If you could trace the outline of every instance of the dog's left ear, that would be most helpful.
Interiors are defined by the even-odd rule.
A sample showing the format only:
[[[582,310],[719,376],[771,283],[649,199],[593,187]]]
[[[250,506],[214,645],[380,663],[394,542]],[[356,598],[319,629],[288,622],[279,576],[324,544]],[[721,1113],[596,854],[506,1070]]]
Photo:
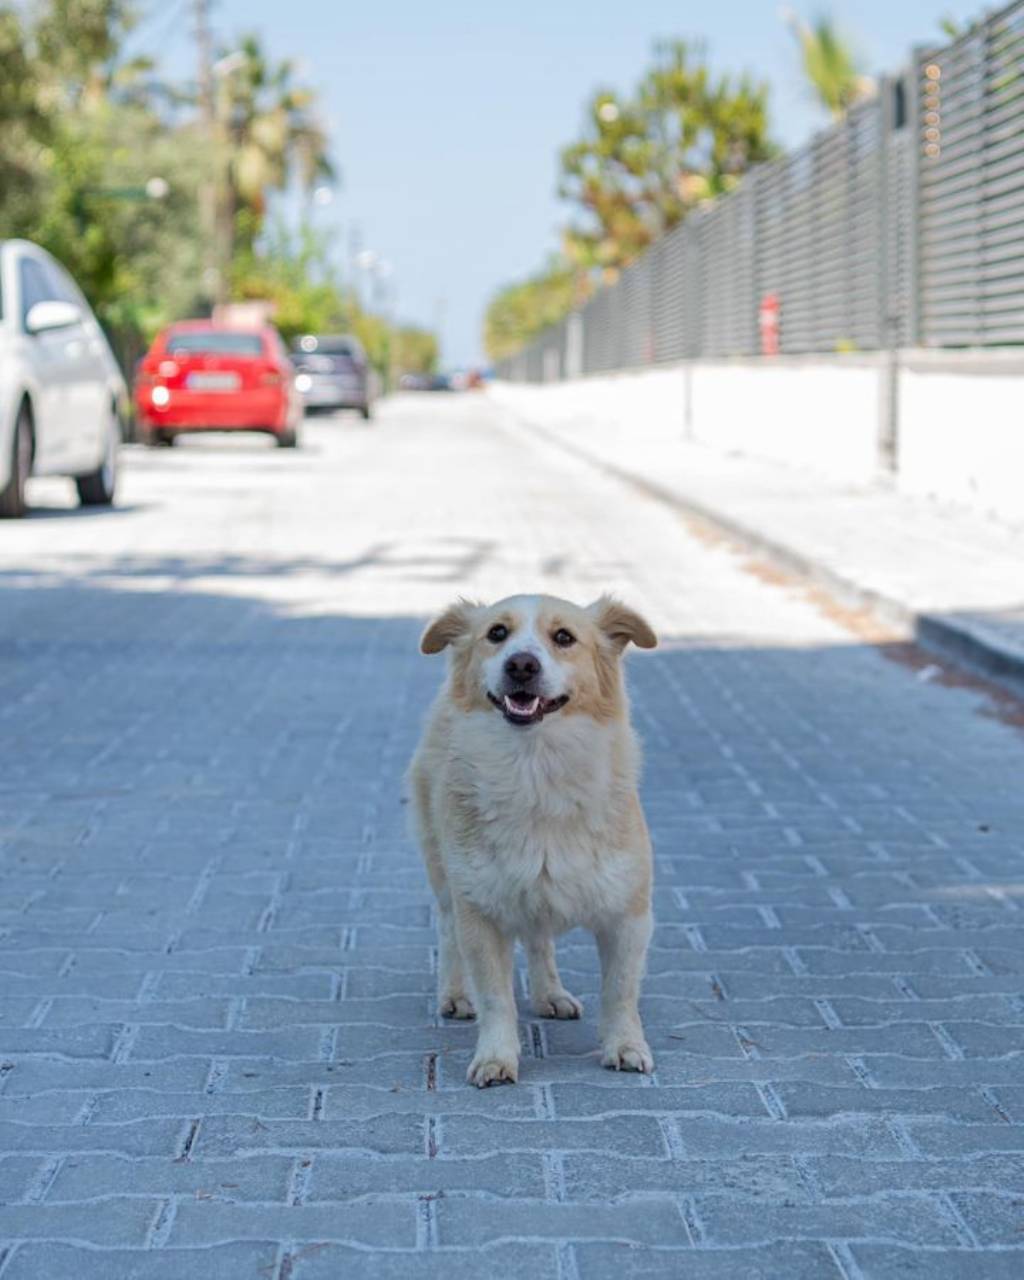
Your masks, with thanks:
[[[422,653],[432,655],[440,652],[463,636],[471,628],[472,618],[478,606],[467,600],[461,599],[449,607],[428,625],[420,640],[420,649]]]
[[[587,608],[594,618],[596,624],[621,654],[630,641],[643,649],[653,649],[658,645],[657,636],[647,621],[636,612],[612,597],[602,596]]]

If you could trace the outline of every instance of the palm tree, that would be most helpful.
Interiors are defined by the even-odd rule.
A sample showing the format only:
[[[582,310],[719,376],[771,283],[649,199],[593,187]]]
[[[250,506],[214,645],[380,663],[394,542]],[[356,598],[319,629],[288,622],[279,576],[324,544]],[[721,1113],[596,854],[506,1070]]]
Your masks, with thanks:
[[[874,82],[860,72],[854,50],[838,29],[834,19],[821,14],[809,24],[792,10],[787,8],[781,11],[782,20],[790,27],[800,46],[804,71],[818,99],[835,120],[842,120],[853,105],[874,92]]]
[[[295,179],[308,190],[319,181],[332,181],[336,175],[329,156],[327,133],[316,115],[316,91],[295,83],[295,65],[290,59],[271,64],[257,35],[249,35],[241,40],[236,51],[222,60],[216,113],[227,144],[227,188],[223,218],[233,252],[250,250],[264,223],[270,191],[283,190]]]

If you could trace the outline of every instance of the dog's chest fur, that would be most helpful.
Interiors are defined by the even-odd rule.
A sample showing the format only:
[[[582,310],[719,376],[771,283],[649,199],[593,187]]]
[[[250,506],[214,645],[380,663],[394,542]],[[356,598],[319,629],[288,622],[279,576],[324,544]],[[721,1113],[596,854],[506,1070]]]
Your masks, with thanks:
[[[534,730],[496,730],[492,715],[465,717],[454,734],[448,782],[459,850],[449,861],[449,871],[461,892],[481,910],[515,932],[543,927],[557,933],[578,924],[593,924],[622,910],[635,885],[636,861],[614,843],[635,784],[636,752],[631,733],[623,726],[599,726],[583,715],[554,720]]]

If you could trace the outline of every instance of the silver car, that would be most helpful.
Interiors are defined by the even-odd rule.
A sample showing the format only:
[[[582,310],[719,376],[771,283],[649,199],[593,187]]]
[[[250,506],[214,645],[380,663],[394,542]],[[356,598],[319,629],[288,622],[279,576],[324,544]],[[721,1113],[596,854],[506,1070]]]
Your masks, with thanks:
[[[74,479],[81,505],[111,505],[115,496],[119,447],[128,403],[126,385],[102,329],[75,283],[47,252],[25,240],[0,241],[0,517],[18,517],[26,513],[26,484],[30,475],[64,475]]]
[[[353,335],[317,335],[307,334],[293,341],[291,358],[296,370],[296,385],[307,411],[349,409],[359,410],[365,420],[371,418],[374,395],[374,375],[361,343]]]

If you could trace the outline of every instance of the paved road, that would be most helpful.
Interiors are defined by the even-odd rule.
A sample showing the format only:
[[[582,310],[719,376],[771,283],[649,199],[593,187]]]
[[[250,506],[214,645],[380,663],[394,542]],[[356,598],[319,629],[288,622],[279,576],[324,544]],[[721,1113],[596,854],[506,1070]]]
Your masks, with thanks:
[[[241,440],[131,455],[123,510],[109,515],[72,512],[62,484],[38,484],[36,517],[0,530],[0,1268],[1,1280],[120,1280],[482,1277],[581,1280],[627,1277],[1018,1277],[1024,1273],[1024,787],[1024,738],[973,691],[943,688],[862,644],[816,603],[721,545],[700,541],[668,511],[535,439],[520,439],[481,398],[422,397],[392,403],[371,430],[350,419],[314,423],[294,456]],[[473,1030],[437,1024],[431,1001],[431,901],[406,831],[400,780],[440,667],[415,653],[422,617],[459,591],[492,596],[535,586],[585,599],[610,586],[647,611],[666,639],[660,651],[631,660],[637,717],[648,748],[645,796],[657,847],[657,931],[643,1003],[658,1070],[652,1080],[604,1074],[595,1061],[595,954],[582,936],[563,942],[563,972],[589,1005],[582,1025],[522,1020],[525,1057],[519,1087],[477,1092],[462,1083]]]

